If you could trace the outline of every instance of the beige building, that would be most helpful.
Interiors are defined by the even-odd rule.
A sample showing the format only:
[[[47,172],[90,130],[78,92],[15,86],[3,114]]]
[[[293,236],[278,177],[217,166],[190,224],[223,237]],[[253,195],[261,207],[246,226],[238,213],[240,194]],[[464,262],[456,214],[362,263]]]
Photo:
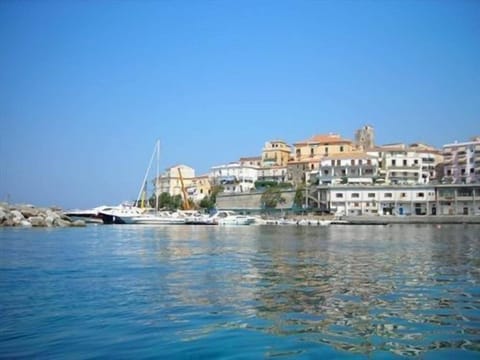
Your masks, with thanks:
[[[192,183],[195,177],[195,170],[189,166],[183,165],[177,165],[167,169],[164,173],[157,178],[156,185],[156,192],[157,196],[163,193],[168,193],[173,196],[178,195],[182,195],[182,189],[181,176],[182,178],[185,189],[189,187]]]
[[[281,140],[274,140],[266,142],[264,147],[262,151],[261,166],[264,167],[270,167],[279,166],[283,167],[286,166],[291,157],[291,147],[285,141]]]
[[[211,184],[208,173],[205,175],[199,176],[192,178],[190,183],[186,187],[187,196],[195,202],[199,202],[206,196],[210,195],[211,191]]]
[[[299,142],[294,144],[294,161],[301,161],[310,158],[328,156],[334,154],[351,152],[355,150],[354,144],[349,140],[341,138],[341,136],[337,134],[327,134],[325,135],[317,135],[307,140]]]

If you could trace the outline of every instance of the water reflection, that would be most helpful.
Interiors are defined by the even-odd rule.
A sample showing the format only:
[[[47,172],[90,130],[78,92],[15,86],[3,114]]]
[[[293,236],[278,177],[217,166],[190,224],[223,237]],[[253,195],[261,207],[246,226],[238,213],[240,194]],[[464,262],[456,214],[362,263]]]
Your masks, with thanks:
[[[205,325],[178,331],[187,340],[205,336],[221,328],[246,328],[279,336],[295,337],[299,342],[320,343],[351,352],[367,354],[377,351],[386,351],[405,356],[416,356],[426,352],[444,348],[480,351],[480,300],[478,260],[480,256],[478,232],[476,227],[445,226],[441,229],[429,226],[391,226],[379,227],[358,226],[352,227],[306,228],[252,227],[248,228],[196,227],[156,230],[156,237],[160,242],[152,249],[158,261],[168,263],[171,269],[164,276],[167,298],[176,307],[168,319],[175,322],[192,322],[200,316]]]

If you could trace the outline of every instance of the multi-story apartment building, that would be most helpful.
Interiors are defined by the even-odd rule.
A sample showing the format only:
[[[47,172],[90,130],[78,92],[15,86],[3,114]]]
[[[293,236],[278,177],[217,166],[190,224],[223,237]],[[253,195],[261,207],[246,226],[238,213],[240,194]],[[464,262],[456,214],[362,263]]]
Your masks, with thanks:
[[[310,158],[328,156],[334,154],[351,152],[355,147],[351,140],[341,138],[341,136],[337,134],[329,134],[325,135],[317,135],[308,140],[302,141],[294,144],[294,161],[301,161]]]
[[[195,170],[189,166],[183,165],[177,165],[167,169],[165,172],[156,179],[156,195],[158,196],[163,193],[168,193],[173,196],[178,195],[182,195],[182,180],[185,188],[191,185],[192,182],[195,177]]]
[[[186,190],[188,197],[194,201],[194,202],[198,202],[202,200],[206,196],[210,195],[211,191],[211,185],[210,180],[208,175],[201,175],[203,176],[198,176],[191,179],[191,183],[186,186]]]
[[[291,157],[291,147],[285,141],[281,140],[275,140],[266,142],[264,147],[262,151],[262,157],[261,166],[265,168],[266,167],[278,166],[282,167],[286,166]]]
[[[437,205],[434,186],[425,185],[405,186],[364,186],[347,185],[324,188],[329,208],[338,214],[345,215],[427,215],[435,214]]]
[[[475,137],[471,141],[467,142],[447,144],[443,146],[444,168],[443,181],[447,183],[467,183],[480,182],[480,137]]]
[[[379,166],[379,176],[388,184],[426,184],[437,178],[437,170],[438,166],[442,161],[442,154],[437,150],[424,144],[414,144],[408,147],[404,144],[390,144],[368,150],[367,154],[378,158]]]
[[[258,180],[263,181],[274,181],[278,183],[287,182],[288,182],[287,170],[287,166],[286,165],[284,166],[271,166],[258,168]]]
[[[378,158],[367,154],[363,152],[350,152],[352,153],[337,154],[324,157],[320,159],[320,166],[318,171],[312,173],[317,179],[319,184],[359,183],[370,184],[368,183],[373,183],[378,174]]]
[[[243,165],[239,162],[231,163],[212,167],[209,173],[210,180],[213,185],[222,185],[225,193],[248,192],[255,187],[254,183],[258,178],[258,170],[257,166]]]

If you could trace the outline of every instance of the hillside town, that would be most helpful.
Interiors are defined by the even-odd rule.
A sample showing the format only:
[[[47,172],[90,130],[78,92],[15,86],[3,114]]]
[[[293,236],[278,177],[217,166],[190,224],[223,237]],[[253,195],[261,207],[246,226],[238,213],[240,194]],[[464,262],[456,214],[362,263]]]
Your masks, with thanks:
[[[468,140],[446,144],[440,149],[421,143],[408,144],[400,143],[377,145],[375,141],[375,131],[372,126],[366,125],[355,132],[353,141],[334,133],[322,134],[290,144],[278,139],[267,141],[257,156],[242,157],[236,161],[211,167],[208,174],[196,175],[194,168],[181,164],[170,167],[154,181],[157,196],[167,193],[173,196],[181,196],[196,205],[215,191],[221,191],[216,198],[217,207],[251,213],[264,209],[260,195],[267,185],[283,185],[284,202],[275,207],[281,210],[299,208],[344,215],[480,215],[480,136]],[[299,190],[305,195],[298,201]]]

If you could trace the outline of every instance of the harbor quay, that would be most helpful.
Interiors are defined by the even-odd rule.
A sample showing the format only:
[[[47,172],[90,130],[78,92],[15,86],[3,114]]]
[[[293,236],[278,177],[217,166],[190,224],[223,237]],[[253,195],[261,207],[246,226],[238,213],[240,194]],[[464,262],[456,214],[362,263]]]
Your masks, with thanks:
[[[299,207],[295,202],[296,190],[284,190],[281,195],[284,201],[273,209],[266,209],[262,203],[262,192],[229,194],[219,194],[217,198],[217,209],[231,210],[246,214],[265,214],[270,217],[313,217],[318,216],[329,217],[335,221],[353,224],[420,223],[480,223],[480,184],[456,184],[384,185],[358,185],[347,184],[343,185],[319,185],[308,188],[304,193],[304,205]]]

